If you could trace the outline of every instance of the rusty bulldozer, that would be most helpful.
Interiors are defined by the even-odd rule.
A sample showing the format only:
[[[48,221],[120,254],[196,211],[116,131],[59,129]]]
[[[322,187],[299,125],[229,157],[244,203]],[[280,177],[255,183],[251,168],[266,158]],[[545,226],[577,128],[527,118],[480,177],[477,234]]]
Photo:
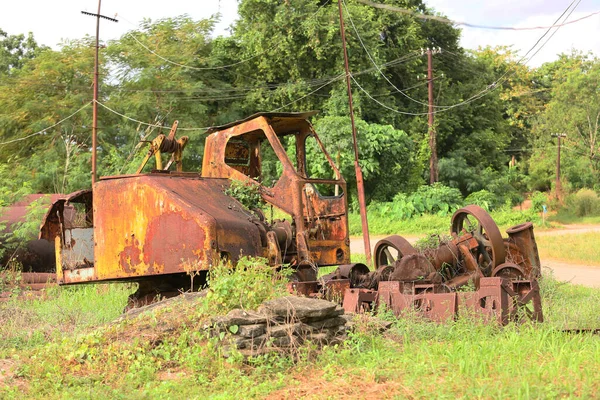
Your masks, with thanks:
[[[142,173],[143,164],[133,175],[101,177],[92,188],[67,195],[53,201],[40,228],[40,239],[54,244],[57,282],[62,285],[124,281],[139,283],[139,289],[132,297],[132,303],[142,304],[155,298],[157,294],[168,296],[204,285],[210,267],[224,259],[234,263],[242,256],[263,257],[275,268],[288,264],[294,271],[289,289],[302,295],[340,300],[347,311],[373,310],[384,304],[398,314],[408,308],[415,308],[434,320],[454,318],[462,305],[504,324],[524,315],[540,322],[542,315],[537,280],[541,272],[532,226],[528,223],[511,228],[504,240],[495,223],[485,211],[474,205],[457,211],[452,218],[451,237],[437,248],[419,252],[401,236],[390,236],[376,244],[373,272],[365,264],[351,264],[346,183],[308,119],[313,113],[259,113],[240,121],[208,129],[201,172],[183,172],[180,159],[188,137],[176,139],[177,122],[168,135],[152,140],[144,165],[154,154],[158,168],[149,173]],[[234,179],[256,189],[265,203],[288,216],[282,219],[266,218],[262,210],[249,210],[227,192]],[[325,177],[312,177],[306,156],[309,151],[322,156],[322,164],[330,168]],[[263,160],[277,158],[277,178],[266,183]],[[319,277],[319,267],[338,266],[337,271]],[[170,161],[163,169],[160,152],[174,154]],[[190,270],[199,276],[195,283],[189,279]],[[174,161],[178,171],[167,170]]]

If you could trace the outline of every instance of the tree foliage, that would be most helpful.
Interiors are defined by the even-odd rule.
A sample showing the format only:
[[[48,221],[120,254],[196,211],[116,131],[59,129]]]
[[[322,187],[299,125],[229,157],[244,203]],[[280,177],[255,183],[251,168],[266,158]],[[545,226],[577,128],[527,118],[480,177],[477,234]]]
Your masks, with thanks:
[[[595,186],[600,172],[600,160],[598,140],[600,64],[596,57],[576,53],[563,55],[556,61],[534,69],[523,65],[512,48],[487,48],[469,52],[459,46],[460,31],[452,26],[380,10],[349,0],[344,7],[350,70],[352,74],[360,156],[369,201],[390,201],[400,193],[415,193],[428,177],[427,112],[427,59],[422,51],[429,46],[442,50],[433,56],[435,117],[441,183],[483,203],[495,196],[497,205],[521,200],[526,190],[551,188],[557,151],[549,133],[567,132],[563,161],[565,186],[576,188]],[[99,135],[99,169],[101,176],[134,172],[146,150],[144,142],[168,130],[175,119],[181,121],[179,134],[191,136],[183,158],[186,170],[201,169],[204,127],[230,122],[258,111],[322,111],[312,120],[325,145],[348,182],[350,195],[355,197],[354,164],[337,3],[320,0],[240,0],[238,20],[233,24],[230,36],[213,37],[214,18],[196,21],[187,16],[142,22],[137,28],[101,48]],[[21,189],[24,182],[31,192],[67,192],[90,186],[91,116],[94,41],[89,37],[64,43],[58,51],[38,46],[32,36],[12,35],[0,30],[0,176],[7,190]],[[388,0],[392,4],[426,14],[436,14],[420,0]],[[323,158],[309,152],[308,163],[314,175],[331,174]],[[275,172],[277,159],[266,157],[262,164]]]

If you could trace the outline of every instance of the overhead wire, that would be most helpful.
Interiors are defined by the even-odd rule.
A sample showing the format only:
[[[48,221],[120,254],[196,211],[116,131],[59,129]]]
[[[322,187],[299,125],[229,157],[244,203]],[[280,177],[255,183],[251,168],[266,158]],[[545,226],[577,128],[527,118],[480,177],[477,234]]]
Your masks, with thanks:
[[[162,125],[156,124],[147,123],[126,115],[115,110],[102,103],[103,102],[96,101],[96,103],[114,114],[122,117],[133,122],[135,122],[145,126],[154,127],[163,127]],[[178,131],[191,131],[206,130],[211,127],[184,128],[178,127]]]
[[[48,130],[53,128],[63,123],[73,117],[91,104],[92,102],[90,101],[80,108],[68,116],[59,121],[52,125],[34,133],[27,135],[23,137],[14,139],[4,142],[0,143],[0,147],[1,146],[25,140],[38,135],[44,134]]]
[[[387,77],[381,70],[377,65],[371,54],[367,48],[353,21],[352,17],[347,7],[345,0],[341,0],[351,25],[363,49],[367,55],[370,61],[375,67],[380,76],[382,76],[387,82],[387,83],[393,87],[395,91],[403,95],[403,96],[416,103],[427,106],[428,104],[415,99],[396,87]],[[435,107],[441,107],[440,105]]]
[[[371,99],[383,107],[398,114],[418,116],[440,113],[460,106],[465,105],[477,100],[498,87],[502,83],[507,80],[506,76],[512,71],[511,76],[516,73],[515,68],[518,65],[532,52],[550,31],[554,26],[558,30],[562,25],[556,23],[570,10],[571,10],[564,20],[566,20],[578,6],[581,0],[573,0],[557,19],[553,25],[546,30],[546,31],[524,55],[510,68],[500,77],[476,94],[465,100],[445,108],[433,111],[434,112],[414,113],[406,112],[395,109],[384,104],[375,99],[352,77],[353,81],[356,83],[360,90],[366,94]],[[545,41],[527,61],[530,61],[549,41]]]
[[[164,61],[172,65],[187,69],[201,71],[227,69],[242,64],[258,57],[269,52],[270,51],[277,48],[282,44],[279,42],[265,50],[245,59],[243,59],[233,63],[225,65],[210,67],[196,67],[176,62],[169,59],[157,53],[144,44],[133,35],[131,31],[126,33],[129,37],[133,38],[136,43],[152,54]],[[317,10],[310,16],[306,19],[311,19],[319,13],[331,0],[327,0],[326,2],[319,6]],[[122,18],[127,22],[135,26],[132,22]]]
[[[269,112],[275,112],[285,108],[292,104],[293,104],[315,93],[320,90],[324,87],[336,81],[343,79],[345,76],[345,74],[341,74],[336,77],[318,88],[311,92],[303,96],[284,105],[278,108],[272,110]]]
[[[508,26],[493,26],[474,24],[462,21],[456,21],[443,17],[432,15],[421,14],[412,10],[386,4],[376,3],[366,0],[357,0],[358,2],[376,8],[404,14],[428,21],[430,20],[453,25],[460,25],[473,28],[495,30],[510,30],[515,31],[536,30],[557,28],[582,21],[596,15],[600,14],[600,10],[593,12],[575,20],[558,24],[556,22],[549,26],[514,27]]]

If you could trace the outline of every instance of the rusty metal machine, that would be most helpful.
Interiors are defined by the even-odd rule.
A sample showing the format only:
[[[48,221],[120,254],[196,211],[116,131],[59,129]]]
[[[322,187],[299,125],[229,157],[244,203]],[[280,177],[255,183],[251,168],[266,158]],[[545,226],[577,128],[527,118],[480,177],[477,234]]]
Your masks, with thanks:
[[[234,262],[241,256],[265,257],[273,265],[290,264],[296,269],[295,279],[306,281],[316,280],[318,266],[349,264],[350,259],[347,214],[346,183],[324,148],[308,119],[314,113],[260,113],[238,122],[210,129],[207,133],[202,172],[165,171],[160,169],[135,175],[103,177],[90,190],[73,193],[53,203],[41,228],[40,237],[56,244],[58,282],[62,284],[132,280],[141,283],[136,297],[155,296],[156,292],[166,293],[188,288],[190,280],[186,271],[207,271],[224,257]],[[262,212],[247,210],[234,198],[225,193],[233,179],[258,188],[265,202],[284,212],[289,218],[278,220],[267,220]],[[333,177],[324,179],[310,177],[306,167],[306,146],[317,148],[326,158]],[[266,152],[273,153],[279,163],[279,177],[272,183],[262,183],[262,161]],[[170,135],[158,143],[153,143],[154,151],[177,147],[166,143],[175,141],[175,124]],[[66,206],[74,209],[76,214],[69,226],[64,224]],[[323,196],[318,190],[333,194]]]
[[[470,302],[491,313],[512,314],[533,298],[533,318],[541,319],[536,282],[540,267],[532,227],[526,224],[512,229],[507,240],[503,240],[495,224],[483,210],[470,206],[457,212],[452,219],[452,238],[437,249],[418,252],[405,240],[396,235],[378,243],[375,250],[375,270],[371,273],[364,264],[350,264],[346,183],[308,120],[315,113],[259,113],[240,121],[208,129],[201,172],[182,172],[181,155],[188,138],[175,139],[177,122],[168,137],[162,136],[153,141],[144,163],[155,154],[158,169],[142,174],[142,167],[133,175],[103,177],[88,190],[73,193],[54,202],[41,225],[40,238],[55,243],[57,281],[63,285],[93,282],[134,281],[141,285],[133,298],[138,301],[191,289],[190,270],[201,275],[194,285],[202,286],[208,270],[223,258],[235,262],[242,256],[265,257],[272,266],[290,265],[294,270],[291,289],[306,295],[331,297],[332,292],[339,294],[348,310],[372,309],[383,302],[396,311],[408,306],[417,306],[429,316],[454,315],[460,302]],[[262,210],[249,210],[226,192],[234,179],[256,188],[266,204],[289,216],[282,219],[266,218]],[[330,168],[326,176],[312,177],[307,165],[307,149],[323,156],[323,163]],[[266,182],[264,159],[278,160],[276,180]],[[168,171],[159,160],[160,152],[171,152],[178,171]],[[334,274],[319,278],[318,269],[324,266],[340,266]],[[476,289],[469,298],[459,289],[471,281]],[[75,214],[67,219],[66,210]]]
[[[543,322],[541,302],[537,280],[540,276],[540,262],[533,232],[533,226],[530,222],[515,226],[507,230],[508,238],[503,239],[497,226],[487,212],[478,206],[470,205],[457,211],[452,217],[450,238],[439,240],[439,246],[418,251],[405,239],[396,235],[388,237],[378,242],[375,247],[375,269],[372,273],[365,265],[357,264],[349,268],[341,268],[323,278],[317,288],[325,295],[344,289],[343,303],[346,310],[352,312],[371,310],[383,305],[398,315],[408,309],[417,309],[424,315],[436,321],[442,321],[455,316],[462,311],[478,313],[501,324],[526,319]],[[298,283],[295,288],[308,294],[320,292],[303,283]],[[346,287],[341,283],[346,281]]]

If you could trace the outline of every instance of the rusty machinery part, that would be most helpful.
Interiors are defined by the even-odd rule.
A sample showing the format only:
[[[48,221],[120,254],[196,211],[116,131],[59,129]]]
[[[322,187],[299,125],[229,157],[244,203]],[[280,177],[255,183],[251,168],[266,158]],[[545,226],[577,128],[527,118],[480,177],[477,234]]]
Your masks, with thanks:
[[[355,263],[351,264],[346,264],[338,266],[335,271],[329,274],[325,275],[320,278],[322,281],[327,282],[334,280],[349,280],[351,287],[356,287],[360,285],[370,273],[369,268],[365,264],[359,263]]]
[[[150,148],[140,166],[136,172],[137,174],[141,173],[150,158],[154,155],[156,160],[156,170],[163,170],[161,154],[166,153],[173,154],[170,160],[164,168],[164,170],[168,170],[174,161],[176,164],[176,168],[178,172],[182,172],[182,153],[189,140],[189,136],[184,136],[179,139],[174,138],[178,125],[178,121],[175,121],[167,138],[164,134],[159,134],[155,139],[149,142]]]
[[[526,279],[526,274],[524,270],[519,265],[512,263],[504,263],[499,265],[493,270],[492,275],[494,277],[500,277],[507,278],[513,280],[521,280]]]
[[[414,284],[412,290],[406,290],[406,283],[395,281],[380,282],[378,290],[358,289],[347,289],[343,305],[345,311],[358,312],[362,309],[372,310],[383,304],[396,315],[400,316],[405,310],[416,309],[424,316],[434,321],[441,322],[456,318],[457,315],[470,310],[481,315],[487,321],[505,325],[511,322],[523,322],[527,320],[543,322],[540,296],[537,281],[523,281],[515,282],[505,278],[497,277],[482,277],[478,290],[463,292],[449,291],[440,285]]]
[[[310,260],[304,260],[295,266],[291,266],[294,270],[290,277],[290,281],[306,282],[310,282],[317,281],[319,271],[318,267],[315,263]]]
[[[510,261],[517,264],[523,269],[525,277],[532,278],[539,278],[541,275],[541,264],[533,230],[533,225],[531,221],[511,227],[506,231],[509,237],[505,242],[507,249],[507,257],[506,261]]]
[[[414,253],[416,254],[409,254],[396,261],[394,265],[394,270],[389,280],[405,282],[428,281],[433,281],[438,274],[434,267],[426,256],[422,254]]]
[[[376,270],[385,265],[392,266],[403,257],[407,255],[416,254],[417,250],[404,238],[398,235],[392,235],[380,240],[376,245],[374,251],[375,257],[374,261]]]
[[[458,238],[461,234],[468,233],[472,235],[477,241],[479,245],[476,259],[484,275],[490,276],[493,269],[505,261],[505,249],[503,240],[499,229],[489,214],[483,209],[476,205],[470,205],[456,211],[452,217],[451,232],[453,237]]]

